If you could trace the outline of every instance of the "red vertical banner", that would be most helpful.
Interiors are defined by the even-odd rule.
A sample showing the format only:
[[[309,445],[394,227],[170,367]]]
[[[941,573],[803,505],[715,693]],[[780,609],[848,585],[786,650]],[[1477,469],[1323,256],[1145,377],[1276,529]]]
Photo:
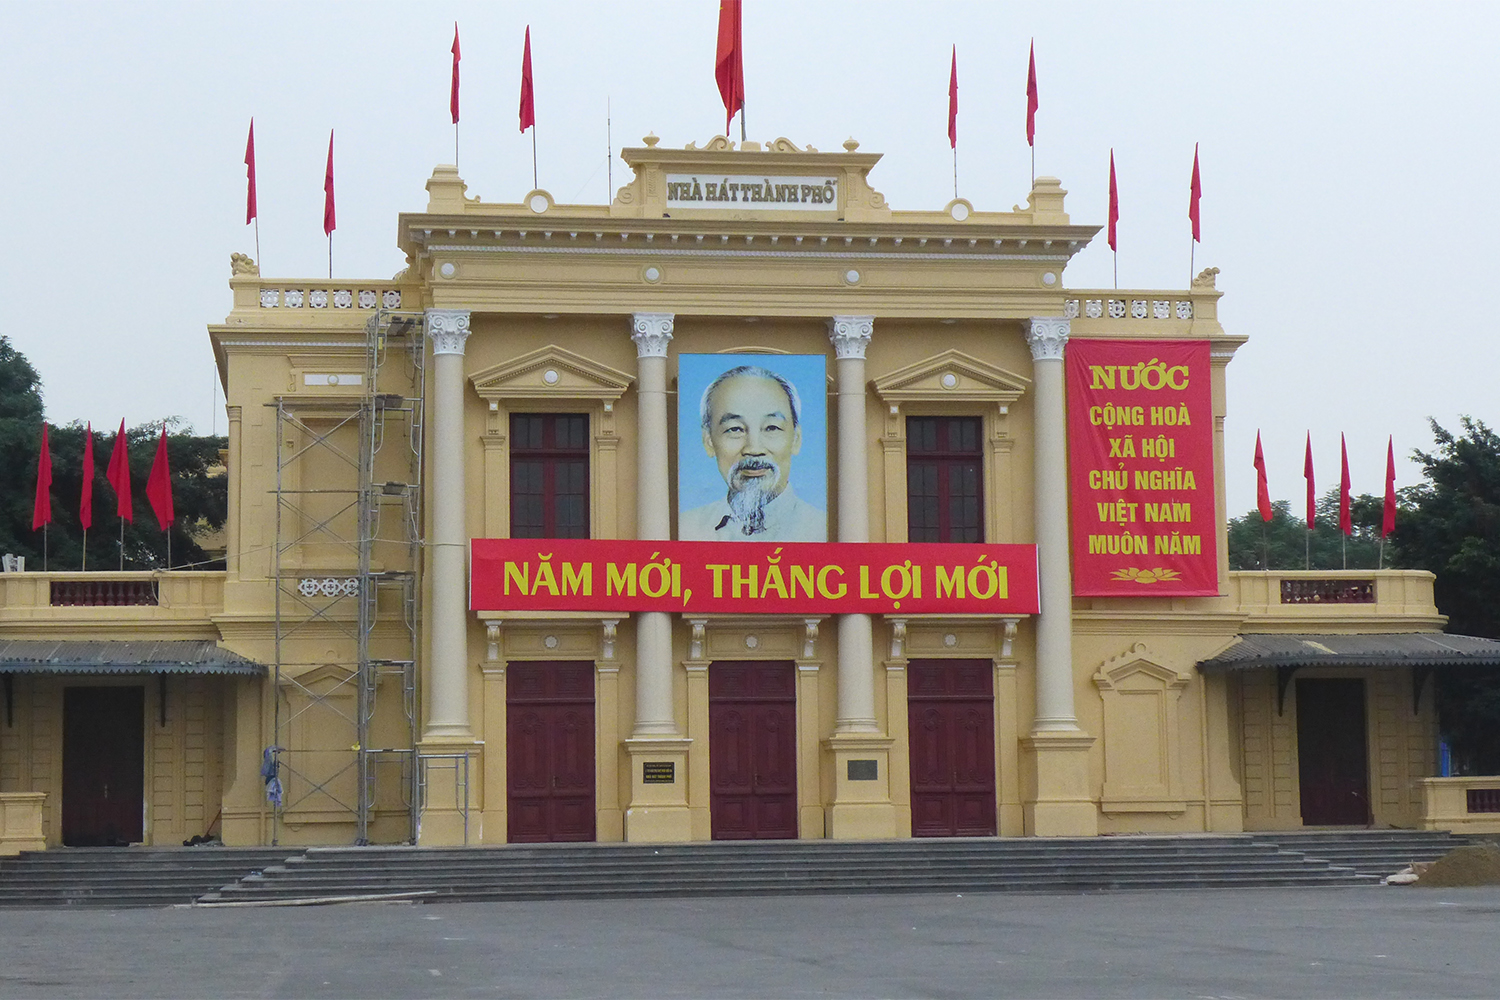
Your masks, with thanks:
[[[1073,577],[1074,593],[1081,596],[1206,596],[1219,594],[1217,558],[1210,353],[1207,341],[1070,340],[1067,346],[1067,372]]]

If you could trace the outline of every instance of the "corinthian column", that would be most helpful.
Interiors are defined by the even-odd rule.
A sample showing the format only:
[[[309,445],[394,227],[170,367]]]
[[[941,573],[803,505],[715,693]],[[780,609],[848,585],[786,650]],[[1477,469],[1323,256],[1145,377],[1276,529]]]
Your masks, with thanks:
[[[836,316],[828,321],[829,335],[836,352],[838,432],[838,520],[837,541],[842,542],[869,542],[869,529],[865,381],[865,354],[873,332],[873,316]],[[869,615],[854,614],[839,616],[838,688],[836,733],[878,733],[875,716],[872,627]]]
[[[427,492],[432,511],[431,603],[427,613],[431,637],[430,680],[427,700],[430,710],[422,740],[472,739],[468,712],[466,595],[467,597],[464,444],[464,348],[470,332],[470,314],[468,310],[428,309],[425,322],[433,347],[433,417],[430,435],[431,485]]]
[[[632,338],[638,349],[637,506],[637,538],[667,541],[670,536],[668,457],[668,419],[666,393],[667,347],[673,337],[674,315],[669,313],[637,313],[632,316]],[[677,736],[672,700],[672,658],[670,614],[663,612],[645,612],[635,615],[637,632],[635,737]]]
[[[1070,329],[1069,320],[1061,318],[1032,318],[1026,338],[1034,359],[1035,441],[1035,535],[1038,546],[1041,612],[1037,625],[1037,660],[1036,711],[1032,732],[1076,730],[1072,669],[1071,577],[1068,525],[1068,496],[1063,356]]]

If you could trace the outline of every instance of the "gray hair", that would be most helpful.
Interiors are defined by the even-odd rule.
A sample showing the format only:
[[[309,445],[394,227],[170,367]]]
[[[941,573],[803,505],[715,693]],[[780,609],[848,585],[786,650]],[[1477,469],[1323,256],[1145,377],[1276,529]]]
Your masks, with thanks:
[[[796,389],[784,376],[757,365],[740,365],[723,372],[710,382],[701,397],[700,410],[701,425],[703,429],[710,430],[710,398],[714,391],[727,380],[741,376],[766,379],[776,382],[786,394],[790,403],[793,428],[800,427],[801,400]]]

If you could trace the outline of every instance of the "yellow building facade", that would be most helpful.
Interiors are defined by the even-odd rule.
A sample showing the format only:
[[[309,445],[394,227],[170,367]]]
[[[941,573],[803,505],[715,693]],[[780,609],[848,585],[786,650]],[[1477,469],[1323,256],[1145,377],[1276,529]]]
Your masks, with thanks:
[[[229,407],[227,572],[0,575],[0,674],[7,684],[0,738],[0,850],[81,842],[169,843],[209,833],[229,844],[490,844],[540,840],[659,841],[1232,832],[1336,825],[1433,826],[1437,743],[1429,671],[1493,649],[1409,650],[1443,625],[1425,572],[1229,573],[1222,445],[1232,357],[1246,338],[1220,326],[1214,269],[1183,290],[1070,290],[1065,267],[1098,230],[1071,222],[1060,182],[1038,177],[1025,207],[985,213],[961,198],[931,211],[895,211],[872,183],[879,154],[724,140],[668,151],[652,136],[621,154],[635,174],[608,206],[560,205],[544,190],[511,205],[471,198],[455,167],[438,166],[427,182],[427,207],[397,220],[408,267],[392,280],[270,279],[236,255],[229,316],[208,328]],[[829,543],[950,541],[1036,545],[1039,614],[805,615],[470,609],[469,542],[518,536],[677,540],[682,463],[704,461],[678,359],[712,354],[826,358],[826,455],[798,454],[794,469],[825,459]],[[1211,356],[1217,597],[1075,597],[1071,585],[1064,360],[1069,339],[1206,342]],[[108,832],[81,814],[97,791],[65,762],[103,751],[78,740],[84,689],[134,692],[98,717],[139,714],[142,827]],[[57,595],[107,576],[140,603],[60,605]],[[199,643],[167,666],[125,646],[145,640]],[[39,654],[43,642],[86,644],[75,664]],[[917,472],[948,478],[925,493]]]

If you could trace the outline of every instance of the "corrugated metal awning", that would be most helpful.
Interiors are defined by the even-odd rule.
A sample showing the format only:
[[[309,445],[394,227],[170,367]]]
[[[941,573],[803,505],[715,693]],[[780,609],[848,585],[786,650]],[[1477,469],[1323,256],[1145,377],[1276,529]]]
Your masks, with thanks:
[[[119,641],[103,640],[0,640],[0,673],[122,675],[145,674],[197,674],[263,676],[268,672],[264,665],[218,646],[210,640]]]
[[[1320,634],[1258,634],[1241,634],[1236,642],[1216,656],[1198,663],[1200,671],[1225,671],[1272,668],[1327,666],[1384,668],[1405,666],[1430,668],[1464,666],[1500,667],[1500,641],[1477,637],[1442,633]]]

